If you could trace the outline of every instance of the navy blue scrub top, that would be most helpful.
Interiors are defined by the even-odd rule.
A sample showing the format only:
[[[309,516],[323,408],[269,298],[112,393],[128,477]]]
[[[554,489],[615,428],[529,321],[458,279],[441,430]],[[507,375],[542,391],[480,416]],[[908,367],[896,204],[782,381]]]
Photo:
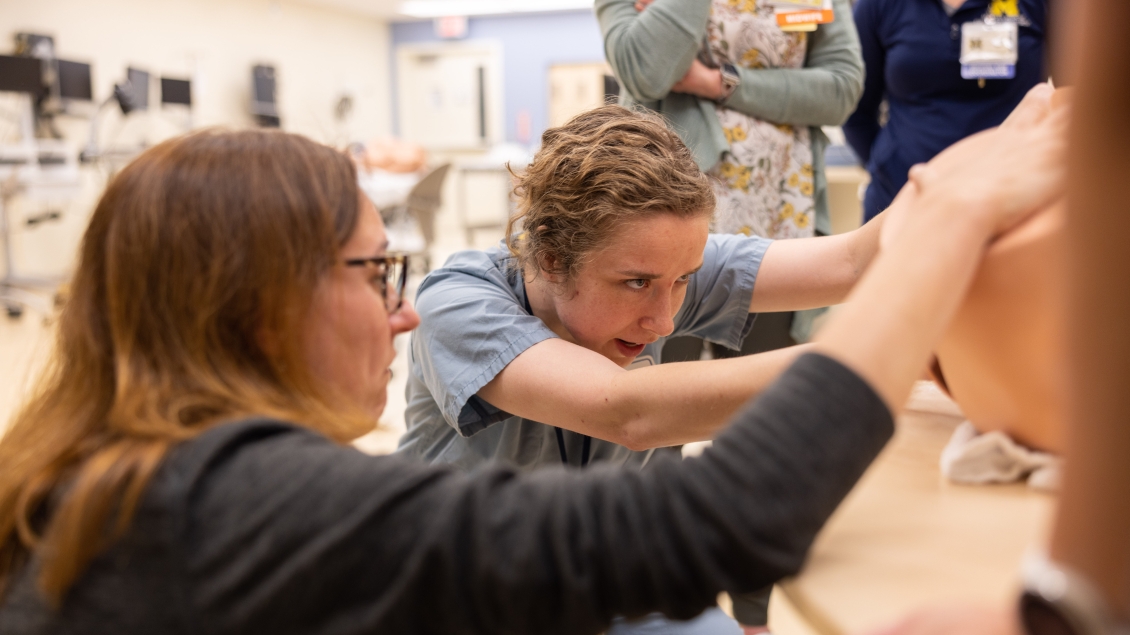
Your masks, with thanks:
[[[865,89],[856,111],[843,126],[847,140],[866,165],[872,179],[864,201],[865,220],[873,217],[887,207],[906,180],[910,166],[926,161],[963,137],[1000,124],[1035,84],[1046,80],[1044,49],[1047,0],[1016,0],[1020,15],[1027,20],[1019,23],[1019,52],[1014,79],[986,79],[982,88],[977,79],[962,79],[960,69],[961,24],[982,19],[989,9],[990,0],[968,0],[951,16],[947,15],[942,0],[859,0],[854,12],[866,69]],[[889,104],[889,118],[886,126],[879,126],[879,107],[885,97]]]

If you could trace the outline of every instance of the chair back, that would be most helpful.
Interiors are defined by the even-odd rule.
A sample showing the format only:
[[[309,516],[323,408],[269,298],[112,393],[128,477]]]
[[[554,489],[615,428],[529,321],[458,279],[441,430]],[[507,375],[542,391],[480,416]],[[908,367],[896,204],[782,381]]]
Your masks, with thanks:
[[[415,219],[425,240],[425,244],[430,247],[435,237],[435,216],[442,202],[442,187],[451,165],[447,163],[435,168],[421,179],[412,189],[408,195],[407,204],[409,215]]]

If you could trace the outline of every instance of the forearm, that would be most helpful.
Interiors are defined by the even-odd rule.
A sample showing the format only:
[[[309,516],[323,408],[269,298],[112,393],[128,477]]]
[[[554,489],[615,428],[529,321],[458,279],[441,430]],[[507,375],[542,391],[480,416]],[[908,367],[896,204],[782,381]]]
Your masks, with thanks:
[[[1130,254],[1124,242],[1130,225],[1120,181],[1130,165],[1125,152],[1125,141],[1130,132],[1124,113],[1130,91],[1125,82],[1109,81],[1130,72],[1130,43],[1118,33],[1130,13],[1130,5],[1118,0],[1092,0],[1082,5],[1083,31],[1071,33],[1077,47],[1064,46],[1064,51],[1081,51],[1074,68],[1079,71],[1068,182],[1068,324],[1072,325],[1068,341],[1067,462],[1051,548],[1052,557],[1083,573],[1101,589],[1110,605],[1123,621],[1130,622],[1130,447],[1130,425],[1126,424],[1130,403],[1126,383],[1130,373],[1130,277]]]
[[[881,214],[864,226],[846,234],[774,242],[767,251],[759,271],[750,307],[751,312],[791,311],[830,306],[842,302],[867,269],[878,251],[879,236],[887,214]]]
[[[862,88],[862,67],[857,68],[846,62],[841,68],[757,69],[739,69],[741,83],[730,98],[723,102],[723,106],[765,121],[800,126],[837,126],[843,124],[853,111]]]
[[[807,344],[733,359],[665,364],[643,368],[620,374],[608,388],[608,409],[596,419],[601,427],[614,432],[616,443],[639,450],[713,439],[720,429],[724,428],[737,410],[751,398],[761,393],[802,354],[811,348]]]
[[[633,0],[599,0],[596,4],[596,12],[604,37],[605,54],[624,90],[635,99],[645,101],[661,99],[689,68],[698,50],[710,9],[709,1],[656,0],[642,12],[635,11]]]
[[[626,371],[597,353],[554,338],[532,346],[514,360],[477,393],[480,398],[510,414],[640,450],[711,439],[743,403],[769,385],[807,347],[796,347],[734,359],[665,364]]]

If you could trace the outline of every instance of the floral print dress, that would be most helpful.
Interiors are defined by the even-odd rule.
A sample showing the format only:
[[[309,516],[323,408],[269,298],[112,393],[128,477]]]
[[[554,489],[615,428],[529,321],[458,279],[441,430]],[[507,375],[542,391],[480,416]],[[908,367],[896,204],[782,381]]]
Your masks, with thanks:
[[[713,231],[720,233],[739,233],[778,239],[814,236],[814,176],[810,134],[807,127],[770,123],[722,106],[715,109],[731,148],[711,171],[717,202]],[[748,68],[799,68],[805,65],[807,34],[783,32],[777,25],[772,7],[763,5],[757,0],[712,0],[711,16],[707,26],[707,43],[714,62]]]

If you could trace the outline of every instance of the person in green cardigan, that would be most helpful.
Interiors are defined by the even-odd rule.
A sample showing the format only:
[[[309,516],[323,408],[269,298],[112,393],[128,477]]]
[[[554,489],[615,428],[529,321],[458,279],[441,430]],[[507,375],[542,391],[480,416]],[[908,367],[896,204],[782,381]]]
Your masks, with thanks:
[[[824,169],[824,149],[829,141],[819,126],[842,124],[854,110],[863,88],[864,67],[849,0],[833,1],[834,20],[808,32],[784,32],[777,24],[774,8],[759,0],[596,0],[596,12],[604,37],[606,55],[621,85],[620,105],[644,107],[664,114],[692,152],[699,167],[711,176],[717,202],[711,231],[782,239],[831,234]],[[807,340],[817,311],[762,314],[738,352],[712,343],[713,358],[761,352]],[[734,614],[749,633],[765,632],[769,592],[734,598]],[[697,337],[672,338],[664,350],[665,362],[699,359],[703,344]]]
[[[700,168],[714,178],[717,206],[712,232],[739,233],[776,239],[823,235],[831,232],[824,169],[824,149],[829,141],[819,126],[842,124],[853,111],[862,92],[864,68],[849,0],[833,0],[834,20],[808,32],[783,32],[777,25],[773,8],[760,0],[596,0],[596,12],[604,37],[606,55],[621,85],[620,105],[645,107],[663,113],[691,149]],[[815,313],[763,315],[740,353],[748,354],[807,340]],[[714,357],[735,355],[723,347],[714,347]],[[697,359],[698,348],[677,356]]]

